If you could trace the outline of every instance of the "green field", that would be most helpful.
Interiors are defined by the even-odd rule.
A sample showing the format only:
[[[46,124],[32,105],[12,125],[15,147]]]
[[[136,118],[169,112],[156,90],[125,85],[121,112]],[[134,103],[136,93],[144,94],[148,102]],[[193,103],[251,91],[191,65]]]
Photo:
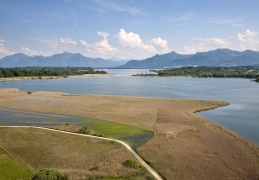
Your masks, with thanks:
[[[86,126],[94,131],[96,134],[101,135],[112,138],[127,141],[132,147],[136,148],[143,144],[149,140],[153,137],[153,132],[149,131],[139,128],[127,125],[120,124],[112,122],[102,120],[92,119],[87,119],[79,123],[74,124],[82,127]]]
[[[31,178],[33,175],[33,173],[23,164],[17,160],[12,157],[7,153],[0,147],[0,180],[18,180],[16,179],[22,180],[26,180],[31,179]]]
[[[134,158],[122,145],[104,140],[67,134],[32,128],[0,128],[0,143],[3,148],[0,148],[0,180],[19,179],[30,179],[33,174],[31,171],[36,172],[44,168],[53,168],[66,175],[71,179],[125,179],[129,178],[134,179],[146,179],[145,177],[151,178],[150,177],[146,170],[141,167],[137,169],[125,167],[123,163],[128,160]]]

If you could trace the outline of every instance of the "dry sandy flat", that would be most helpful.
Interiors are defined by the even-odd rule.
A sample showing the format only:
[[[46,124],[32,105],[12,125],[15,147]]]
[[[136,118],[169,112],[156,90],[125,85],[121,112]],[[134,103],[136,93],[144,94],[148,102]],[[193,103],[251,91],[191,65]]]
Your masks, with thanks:
[[[145,159],[163,175],[167,179],[259,179],[259,149],[255,146],[237,135],[194,114],[194,112],[206,109],[210,109],[226,105],[226,103],[217,101],[179,100],[171,99],[163,99],[141,98],[110,96],[84,95],[73,95],[60,93],[42,92],[34,92],[31,94],[14,89],[0,89],[0,106],[4,107],[27,110],[38,112],[52,113],[94,118],[126,124],[154,131],[155,137],[137,150],[144,159]]]
[[[35,77],[16,77],[4,78],[0,78],[0,82],[9,81],[22,80],[26,80],[41,79],[60,79],[65,77],[59,76],[43,76],[39,78],[40,77],[33,76]],[[66,78],[73,78],[88,77],[102,77],[106,76],[110,77],[115,75],[111,74],[85,74],[83,75],[79,75],[69,76]]]

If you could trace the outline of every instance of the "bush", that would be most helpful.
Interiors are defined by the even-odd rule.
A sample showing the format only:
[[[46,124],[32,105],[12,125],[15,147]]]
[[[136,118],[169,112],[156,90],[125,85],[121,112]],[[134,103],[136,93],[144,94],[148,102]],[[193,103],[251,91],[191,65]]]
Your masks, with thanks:
[[[125,167],[132,168],[136,169],[141,167],[139,163],[135,160],[126,160],[123,164]]]
[[[78,133],[83,134],[89,134],[90,132],[90,131],[86,125],[85,127],[81,128],[78,132]]]
[[[31,94],[33,93],[29,91],[27,94]]]
[[[67,176],[60,173],[57,170],[53,169],[43,169],[41,170],[32,177],[32,180],[68,180],[68,177]]]

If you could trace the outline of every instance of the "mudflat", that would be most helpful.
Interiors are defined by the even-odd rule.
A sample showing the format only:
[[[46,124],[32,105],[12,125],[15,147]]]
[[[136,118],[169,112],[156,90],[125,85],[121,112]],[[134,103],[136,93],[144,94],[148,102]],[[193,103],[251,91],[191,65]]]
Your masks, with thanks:
[[[137,149],[138,153],[157,170],[166,179],[259,179],[259,151],[258,147],[232,132],[201,117],[197,116],[194,112],[211,109],[227,105],[225,102],[215,101],[181,100],[171,99],[142,98],[114,96],[86,95],[78,95],[50,92],[32,92],[32,94],[28,94],[17,89],[0,89],[0,106],[2,107],[26,110],[38,112],[50,113],[68,115],[104,120],[138,127],[154,132],[154,137],[148,142]]]

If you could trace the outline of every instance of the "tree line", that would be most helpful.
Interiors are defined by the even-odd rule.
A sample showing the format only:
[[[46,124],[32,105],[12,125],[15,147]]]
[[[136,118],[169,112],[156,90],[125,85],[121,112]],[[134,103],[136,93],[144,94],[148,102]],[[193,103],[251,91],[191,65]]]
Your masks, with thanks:
[[[203,77],[207,78],[211,77],[226,78],[244,78],[255,79],[255,81],[259,81],[259,72],[258,68],[250,66],[241,66],[237,67],[187,67],[175,68],[159,70],[150,70],[151,72],[155,72],[155,74],[138,74],[135,76],[162,76],[160,77],[167,76],[184,76],[199,77]]]
[[[107,72],[102,70],[95,70],[92,68],[87,68],[89,67],[84,68],[74,67],[49,67],[43,68],[31,67],[28,67],[24,68],[0,68],[0,78],[17,77],[31,77],[38,76],[36,77],[49,76],[62,76],[64,77],[76,75],[93,74],[107,74]]]

